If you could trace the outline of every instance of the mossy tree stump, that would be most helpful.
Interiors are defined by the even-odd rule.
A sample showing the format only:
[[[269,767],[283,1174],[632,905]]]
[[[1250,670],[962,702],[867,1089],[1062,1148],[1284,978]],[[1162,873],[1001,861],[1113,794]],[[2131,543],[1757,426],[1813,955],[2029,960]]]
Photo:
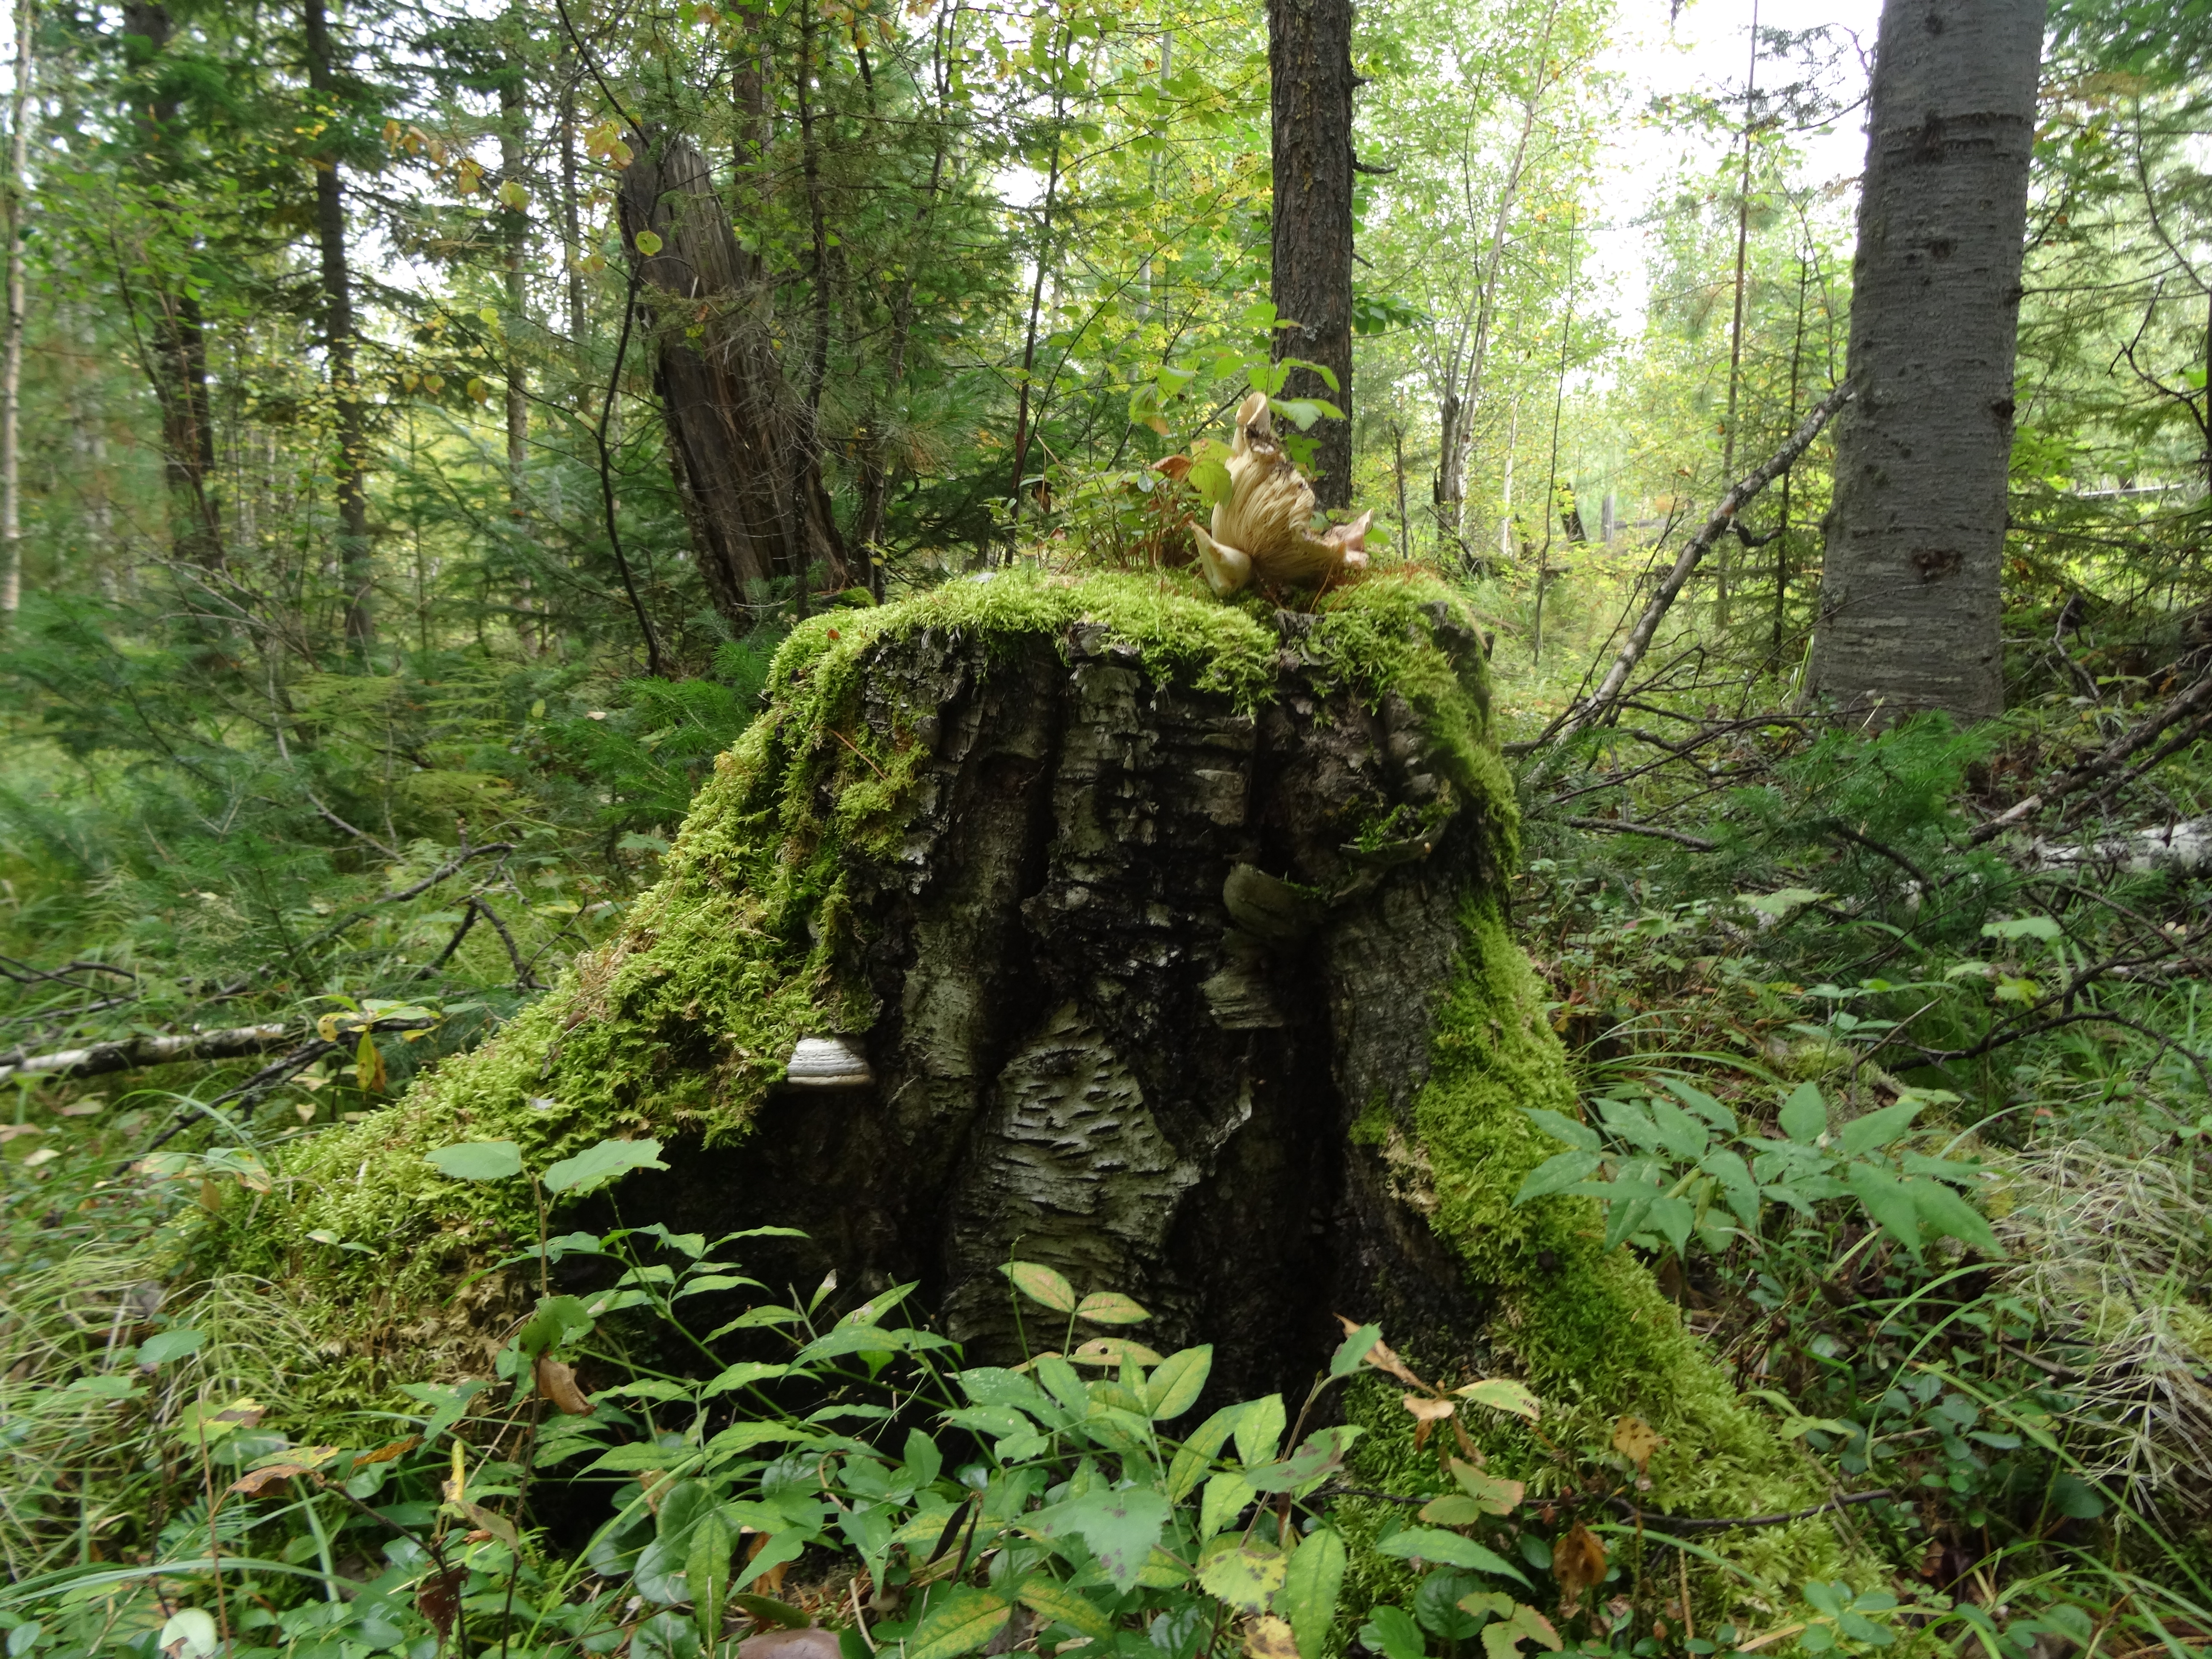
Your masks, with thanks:
[[[907,787],[913,806],[895,838],[848,855],[834,965],[862,1017],[844,1039],[873,1072],[867,1087],[775,1087],[738,1146],[683,1156],[667,1175],[635,1181],[623,1208],[711,1231],[770,1223],[806,1229],[812,1249],[780,1264],[811,1282],[830,1268],[860,1294],[910,1280],[973,1357],[1006,1360],[1020,1344],[1002,1262],[1017,1256],[1055,1266],[1079,1287],[1122,1289],[1151,1309],[1153,1346],[1212,1340],[1222,1389],[1301,1388],[1336,1332],[1334,1310],[1404,1328],[1476,1330],[1480,1301],[1416,1212],[1392,1194],[1378,1135],[1355,1136],[1355,1124],[1403,1116],[1428,1073],[1432,1005],[1449,981],[1466,890],[1497,884],[1498,802],[1471,797],[1405,696],[1357,685],[1301,648],[1314,618],[1277,612],[1273,693],[1255,708],[1147,666],[1139,648],[1095,622],[1048,633],[932,628],[883,640],[864,659],[852,724],[837,735],[873,750],[922,750]],[[1455,612],[1431,605],[1425,642],[1479,687],[1481,643]]]
[[[536,1288],[517,1276],[462,1282],[536,1227],[526,1188],[447,1182],[420,1156],[454,1139],[514,1139],[535,1169],[612,1134],[660,1138],[670,1169],[628,1176],[611,1194],[623,1219],[714,1235],[764,1224],[802,1228],[807,1239],[744,1243],[747,1269],[803,1297],[833,1267],[845,1301],[915,1280],[917,1305],[984,1362],[1013,1356],[1016,1313],[999,1265],[1020,1256],[1145,1304],[1152,1346],[1212,1342],[1218,1396],[1304,1389],[1344,1316],[1371,1320],[1443,1372],[1523,1376],[1546,1401],[1542,1445],[1505,1422],[1475,1426],[1499,1469],[1554,1492],[1604,1478],[1616,1418],[1641,1415],[1662,1435],[1645,1501],[1662,1513],[1761,1515],[1822,1497],[1790,1445],[1755,1413],[1584,1197],[1512,1202],[1526,1174],[1559,1149],[1521,1109],[1579,1109],[1537,982],[1504,924],[1503,891],[1516,849],[1511,786],[1492,744],[1481,644],[1465,605],[1435,581],[1378,576],[1301,613],[1219,604],[1175,576],[1059,577],[1011,572],[803,623],[777,658],[766,712],[718,767],[628,926],[479,1051],[441,1068],[388,1110],[307,1142],[268,1207],[210,1218],[206,1256],[282,1285],[337,1358],[307,1389],[337,1410],[410,1376],[477,1375]],[[1729,1537],[1729,1556],[1767,1583],[1835,1568],[1835,1541],[1811,1521]],[[798,1087],[787,1062],[805,1038],[834,1037],[867,1062],[865,1087]],[[1371,1481],[1413,1457],[1408,1428],[1387,1410],[1361,1453]],[[376,1241],[374,1257],[330,1249],[331,1239]]]

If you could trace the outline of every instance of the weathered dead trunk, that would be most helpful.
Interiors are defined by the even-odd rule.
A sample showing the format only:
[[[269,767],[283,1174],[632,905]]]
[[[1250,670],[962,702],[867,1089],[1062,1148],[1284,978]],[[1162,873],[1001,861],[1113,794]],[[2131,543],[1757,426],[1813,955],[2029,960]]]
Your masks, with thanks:
[[[848,585],[846,560],[803,404],[791,391],[775,352],[766,295],[746,281],[745,262],[702,155],[681,138],[662,138],[635,156],[623,174],[619,204],[624,240],[641,277],[641,300],[653,313],[657,339],[655,379],[689,501],[700,568],[716,609],[741,629],[750,625],[749,585],[821,568],[831,589]],[[659,238],[659,252],[646,257],[635,246],[641,232]]]
[[[1459,908],[1483,842],[1482,811],[1455,795],[1410,708],[1393,694],[1374,713],[1300,656],[1302,617],[1284,613],[1279,692],[1254,716],[1228,699],[1164,684],[1095,623],[1067,638],[926,632],[872,653],[854,737],[865,744],[912,722],[933,752],[897,856],[858,862],[848,884],[854,954],[842,970],[865,984],[880,1010],[869,1034],[848,1040],[872,1066],[872,1087],[780,1090],[738,1147],[689,1154],[624,1188],[623,1212],[710,1231],[781,1223],[812,1236],[762,1274],[806,1288],[833,1267],[853,1294],[910,1279],[975,1362],[1016,1358],[1015,1313],[999,1265],[1015,1257],[1054,1264],[1081,1287],[1123,1289],[1154,1312],[1143,1339],[1159,1349],[1211,1340],[1224,1390],[1304,1387],[1344,1311],[1461,1347],[1479,1332],[1479,1306],[1450,1251],[1392,1191],[1395,1176],[1379,1145],[1359,1145],[1353,1122],[1402,1115],[1428,1072],[1432,1013],[1461,945]],[[1429,830],[1362,854],[1352,848],[1364,829],[1426,817]],[[1437,636],[1468,657],[1481,649],[1471,633],[1446,622]]]

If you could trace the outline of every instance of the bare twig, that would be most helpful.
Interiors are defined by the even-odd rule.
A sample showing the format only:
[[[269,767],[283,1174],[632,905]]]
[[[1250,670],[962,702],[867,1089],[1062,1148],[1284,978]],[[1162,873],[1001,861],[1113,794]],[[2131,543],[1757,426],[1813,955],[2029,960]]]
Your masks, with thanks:
[[[1567,817],[1561,821],[1572,827],[1589,831],[1647,836],[1670,842],[1697,851],[1706,852],[1714,851],[1719,843],[1693,835],[1648,823],[1578,817]]]
[[[2090,760],[2061,772],[2050,784],[1972,830],[1967,839],[1969,846],[1982,845],[2044,807],[2061,800],[2091,784],[2120,771],[2131,757],[2175,724],[2212,709],[2212,668],[2208,668],[2187,688],[2126,730]]]
[[[295,1036],[292,1029],[282,1024],[259,1024],[162,1036],[138,1036],[33,1055],[19,1049],[0,1058],[0,1083],[21,1076],[87,1077],[175,1062],[231,1059],[267,1051]]]
[[[1601,717],[1619,696],[1629,677],[1646,653],[1660,623],[1706,552],[1732,526],[1737,514],[1769,483],[1786,471],[1812,443],[1830,419],[1853,396],[1847,380],[1815,407],[1774,455],[1728,490],[1703,529],[1683,549],[1641,616],[1595,693],[1563,716],[1549,740],[1562,743]]]

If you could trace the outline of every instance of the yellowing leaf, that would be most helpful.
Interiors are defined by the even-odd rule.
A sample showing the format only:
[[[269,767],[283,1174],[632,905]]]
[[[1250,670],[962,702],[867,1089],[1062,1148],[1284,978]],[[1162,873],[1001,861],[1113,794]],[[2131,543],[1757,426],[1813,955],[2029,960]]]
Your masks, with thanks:
[[[497,195],[501,204],[510,210],[520,212],[526,207],[528,201],[527,192],[520,182],[508,179],[500,186]]]
[[[1084,1297],[1075,1310],[1077,1317],[1090,1322],[1113,1325],[1125,1325],[1143,1322],[1150,1318],[1149,1313],[1132,1299],[1118,1292],[1100,1291]]]
[[[1540,1420],[1540,1403],[1537,1397],[1522,1383],[1507,1379],[1489,1377],[1455,1390],[1456,1395],[1483,1406],[1522,1418],[1532,1422]]]
[[[1560,1588],[1563,1603],[1571,1606],[1578,1604],[1585,1591],[1602,1581],[1608,1563],[1605,1548],[1583,1523],[1578,1522],[1553,1544],[1552,1571]]]
[[[1248,1540],[1235,1535],[1224,1535],[1201,1551],[1198,1576],[1201,1587],[1234,1609],[1247,1613],[1262,1613],[1284,1583],[1288,1566],[1287,1559],[1256,1537]]]
[[[357,1045],[356,1071],[359,1088],[365,1093],[383,1093],[386,1091],[387,1077],[386,1065],[380,1052],[369,1032],[363,1030]]]
[[[1127,1359],[1133,1358],[1140,1365],[1156,1366],[1163,1363],[1161,1356],[1149,1347],[1128,1339],[1118,1338],[1099,1338],[1081,1345],[1067,1358],[1075,1364],[1119,1366]]]
[[[1650,1424],[1638,1416],[1623,1416],[1615,1425],[1612,1438],[1614,1449],[1634,1463],[1640,1474],[1646,1471],[1651,1455],[1664,1442]]]
[[[1255,1659],[1299,1659],[1299,1650],[1291,1625],[1284,1620],[1272,1615],[1264,1615],[1253,1622],[1248,1630],[1246,1639],[1246,1652]]]
[[[648,229],[637,233],[634,240],[638,252],[647,258],[657,256],[662,250],[664,245],[661,237]]]
[[[1023,1261],[1008,1261],[1001,1269],[1021,1292],[1055,1312],[1070,1315],[1078,1311],[1079,1301],[1072,1285],[1057,1271],[1042,1264]]]

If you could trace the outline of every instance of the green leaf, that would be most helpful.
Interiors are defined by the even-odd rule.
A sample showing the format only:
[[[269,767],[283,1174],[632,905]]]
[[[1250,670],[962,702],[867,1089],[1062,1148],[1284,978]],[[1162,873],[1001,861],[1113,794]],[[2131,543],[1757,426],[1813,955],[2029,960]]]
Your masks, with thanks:
[[[757,1382],[789,1374],[791,1367],[785,1364],[755,1362],[740,1362],[726,1368],[699,1391],[702,1399],[750,1385]]]
[[[459,1143],[434,1149],[425,1154],[426,1160],[450,1178],[471,1181],[488,1181],[508,1178],[521,1174],[523,1167],[519,1146],[510,1139]]]
[[[1244,1407],[1241,1405],[1221,1407],[1209,1416],[1177,1450],[1170,1466],[1167,1489],[1170,1500],[1179,1504],[1195,1486],[1240,1419]]]
[[[1921,1242],[1917,1208],[1912,1194],[1894,1177],[1872,1165],[1856,1162],[1847,1168],[1844,1179],[1850,1192],[1858,1198],[1869,1216],[1884,1231],[1897,1239],[1917,1260]]]
[[[669,1167],[659,1158],[662,1143],[651,1138],[632,1140],[605,1139],[572,1158],[558,1161],[546,1170],[543,1182],[548,1190],[557,1193],[583,1193],[592,1191],[638,1168],[664,1170]]]
[[[1837,1142],[1843,1155],[1855,1158],[1887,1146],[1910,1131],[1913,1118],[1923,1109],[1924,1102],[1902,1099],[1889,1106],[1881,1108],[1851,1121],[1842,1127]]]
[[[640,230],[633,239],[639,252],[648,258],[659,254],[664,245],[661,238],[656,234],[649,230]]]
[[[1215,1474],[1207,1480],[1200,1507],[1200,1534],[1201,1539],[1210,1539],[1231,1524],[1256,1494],[1252,1484],[1239,1472],[1230,1471]]]
[[[1641,1229],[1652,1207],[1662,1197],[1657,1189],[1645,1183],[1622,1181],[1614,1183],[1617,1195],[1611,1203],[1603,1249],[1609,1251],[1618,1247],[1627,1237]]]
[[[1660,1194],[1648,1205],[1648,1224],[1657,1229],[1665,1237],[1678,1256],[1683,1253],[1690,1233],[1695,1223],[1695,1209],[1686,1199]]]
[[[1554,1194],[1590,1176],[1602,1162],[1596,1152],[1571,1151],[1553,1156],[1534,1170],[1523,1180],[1512,1201],[1516,1207],[1542,1197]]]
[[[1568,1146],[1582,1152],[1594,1152],[1601,1150],[1601,1138],[1594,1128],[1561,1113],[1541,1108],[1523,1108],[1523,1113],[1543,1131]]]
[[[1260,1540],[1225,1534],[1201,1548],[1198,1571],[1200,1586],[1235,1610],[1249,1615],[1264,1612],[1285,1582],[1288,1561],[1278,1550]]]
[[[1133,1588],[1172,1511],[1166,1496],[1151,1488],[1133,1487],[1117,1492],[1100,1488],[1025,1516],[1024,1525],[1048,1540],[1079,1535],[1117,1589],[1125,1594]]]
[[[1678,1079],[1669,1078],[1663,1080],[1665,1087],[1690,1110],[1717,1129],[1733,1134],[1740,1133],[1740,1127],[1735,1113],[1727,1106],[1711,1096]]]
[[[1015,1593],[1017,1601],[1027,1607],[1045,1623],[1061,1625],[1097,1643],[1109,1642],[1113,1631],[1112,1619],[1077,1591],[1041,1573],[1024,1579]]]
[[[1080,1304],[1070,1282],[1054,1269],[1042,1264],[1022,1261],[1006,1262],[1001,1269],[1021,1292],[1054,1311],[1063,1314],[1075,1314]]]
[[[198,1349],[203,1340],[203,1332],[188,1328],[173,1328],[155,1334],[139,1345],[136,1352],[136,1362],[140,1367],[149,1370],[170,1360],[188,1356]]]
[[[728,1592],[733,1540],[730,1528],[719,1512],[710,1511],[695,1527],[686,1561],[686,1583],[702,1642],[711,1652],[720,1639],[724,1603]]]
[[[905,1659],[955,1659],[985,1645],[1006,1626],[1012,1613],[1012,1604],[995,1595],[964,1585],[939,1585],[929,1593],[927,1611],[903,1644]]]
[[[1938,1181],[1917,1176],[1904,1182],[1923,1229],[1930,1237],[1953,1237],[1988,1255],[2002,1258],[2006,1253],[1985,1218],[1963,1196]]]
[[[1225,465],[1218,459],[1206,459],[1194,463],[1185,480],[1198,494],[1207,507],[1217,505],[1227,498],[1231,492],[1232,483]]]
[[[1144,1389],[1144,1400],[1150,1416],[1158,1422],[1181,1416],[1195,1404],[1210,1374],[1213,1349],[1208,1345],[1182,1350],[1169,1356],[1154,1370]]]
[[[1280,1395],[1272,1395],[1247,1403],[1237,1419],[1233,1435],[1240,1460],[1249,1466],[1274,1461],[1287,1419]]]
[[[1789,1139],[1802,1146],[1813,1146],[1826,1131],[1828,1120],[1827,1109],[1818,1085],[1811,1082],[1802,1083],[1791,1094],[1780,1110],[1779,1125]]]
[[[1375,1547],[1380,1553],[1506,1577],[1526,1586],[1528,1582],[1517,1568],[1492,1551],[1457,1534],[1432,1528],[1417,1528],[1401,1531],[1379,1541]]]
[[[774,1534],[766,1545],[749,1559],[742,1572],[736,1577],[732,1588],[738,1591],[775,1568],[797,1559],[817,1534],[811,1528],[796,1527]]]
[[[1348,1559],[1346,1544],[1333,1528],[1324,1525],[1304,1537],[1291,1557],[1275,1607],[1290,1622],[1297,1642],[1301,1659],[1322,1659],[1327,1637],[1333,1626]]]
[[[2009,940],[2030,937],[2047,943],[2063,936],[2060,925],[2050,916],[2034,915],[1985,923],[1981,929],[1982,936]]]
[[[1747,1230],[1757,1229],[1759,1212],[1759,1186],[1741,1155],[1726,1147],[1715,1149],[1701,1161],[1699,1168],[1719,1182],[1726,1194],[1729,1206]]]
[[[1119,1292],[1098,1291],[1085,1297],[1075,1310],[1076,1316],[1088,1322],[1111,1325],[1130,1325],[1148,1321],[1150,1314],[1132,1299]]]
[[[1650,1103],[1651,1114],[1665,1150],[1676,1158],[1692,1161],[1704,1156],[1710,1145],[1710,1129],[1669,1100],[1655,1097]]]
[[[1371,1650],[1379,1650],[1386,1659],[1425,1659],[1425,1638],[1412,1615],[1397,1607],[1378,1606],[1372,1610],[1370,1622],[1358,1632],[1361,1642]]]
[[[1381,1338],[1380,1324],[1368,1324],[1350,1331],[1333,1355],[1328,1375],[1333,1381],[1355,1372]]]

